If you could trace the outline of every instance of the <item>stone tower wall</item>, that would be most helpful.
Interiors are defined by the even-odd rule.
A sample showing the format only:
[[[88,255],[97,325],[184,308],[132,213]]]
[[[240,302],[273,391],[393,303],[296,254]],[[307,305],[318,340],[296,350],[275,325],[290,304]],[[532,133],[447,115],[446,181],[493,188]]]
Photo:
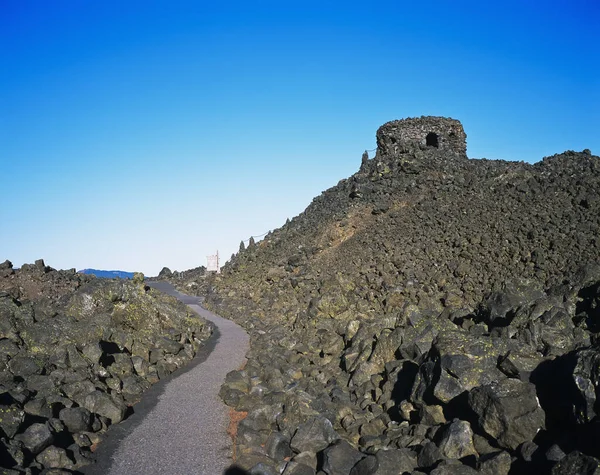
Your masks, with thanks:
[[[378,154],[392,156],[401,153],[409,153],[416,149],[434,148],[455,153],[466,158],[466,135],[460,121],[454,119],[441,117],[422,117],[391,121],[381,126],[376,133],[377,140]]]

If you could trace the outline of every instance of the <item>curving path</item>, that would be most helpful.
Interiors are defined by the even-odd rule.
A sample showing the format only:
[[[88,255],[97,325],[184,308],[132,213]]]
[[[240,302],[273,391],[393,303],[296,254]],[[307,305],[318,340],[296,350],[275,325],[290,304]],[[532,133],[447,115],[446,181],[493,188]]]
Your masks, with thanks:
[[[83,469],[85,475],[158,475],[183,474],[214,475],[223,474],[231,464],[231,442],[226,432],[229,420],[228,409],[218,397],[220,387],[229,371],[239,368],[245,361],[245,355],[249,347],[249,337],[241,327],[202,308],[198,298],[178,293],[169,283],[155,282],[148,285],[178,298],[204,318],[213,322],[216,327],[215,333],[189,366],[154,385],[134,408],[135,413],[122,423],[112,427],[96,453],[97,463]]]

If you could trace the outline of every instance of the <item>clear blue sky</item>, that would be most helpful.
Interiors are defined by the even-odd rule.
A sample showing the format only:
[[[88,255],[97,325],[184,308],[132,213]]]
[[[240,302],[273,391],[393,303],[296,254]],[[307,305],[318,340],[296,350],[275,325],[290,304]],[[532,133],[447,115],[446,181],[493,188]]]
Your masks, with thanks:
[[[600,151],[600,4],[597,0],[376,2],[278,1],[162,1],[0,0],[0,160],[3,176],[0,201],[0,259],[9,258],[16,266],[42,257],[52,267],[139,270],[153,276],[164,266],[180,270],[206,264],[205,256],[217,250],[227,259],[243,240],[279,226],[302,211],[317,194],[358,170],[363,150],[375,148],[375,129],[389,120],[425,115],[444,115],[461,120],[468,135],[468,156],[533,161],[567,149]]]

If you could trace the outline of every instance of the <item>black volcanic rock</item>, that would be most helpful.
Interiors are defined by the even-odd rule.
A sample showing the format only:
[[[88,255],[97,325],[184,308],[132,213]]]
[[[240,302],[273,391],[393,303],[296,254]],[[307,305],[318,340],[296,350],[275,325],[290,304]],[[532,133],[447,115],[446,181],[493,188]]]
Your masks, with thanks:
[[[34,265],[26,265],[14,272],[10,263],[3,263],[0,275],[0,438],[0,461],[2,468],[33,473],[54,469],[76,470],[91,461],[91,447],[98,442],[108,426],[119,422],[133,411],[132,407],[151,384],[189,362],[212,331],[212,325],[200,319],[177,300],[144,286],[143,278],[131,281],[98,279],[71,271],[56,271],[39,259]],[[150,354],[157,356],[150,362]]]
[[[15,439],[21,441],[30,453],[36,455],[53,442],[54,436],[46,423],[34,423],[27,428],[23,433],[16,436]]]
[[[589,152],[565,152],[532,164],[494,160],[469,160],[466,154],[466,134],[457,120],[432,117],[389,122],[377,131],[378,152],[373,159],[363,158],[358,172],[317,196],[304,212],[233,256],[218,275],[179,277],[173,280],[182,290],[205,295],[208,306],[242,324],[252,336],[245,374],[226,382],[221,393],[228,403],[250,414],[278,413],[266,432],[278,430],[293,443],[298,429],[319,416],[329,421],[338,437],[366,456],[351,469],[353,473],[379,473],[378,460],[397,450],[409,451],[421,471],[432,473],[549,473],[555,465],[560,474],[579,466],[593,466],[600,452],[592,442],[598,435],[596,350],[600,335],[600,159]],[[246,454],[261,454],[266,437],[256,432],[237,447]],[[316,450],[315,471],[324,471],[324,441]],[[340,464],[326,470],[347,469]],[[405,471],[417,469],[410,461]]]
[[[299,426],[291,440],[290,447],[297,453],[308,451],[318,452],[326,448],[333,442],[339,438],[335,432],[330,421],[323,417],[315,417]]]
[[[59,417],[60,419],[71,432],[80,432],[89,430],[91,427],[92,419],[90,411],[83,407],[73,407],[61,409]]]
[[[338,440],[323,451],[323,471],[329,475],[348,475],[352,469],[364,456],[364,455],[354,448],[347,442],[343,440]]]
[[[532,440],[544,426],[545,420],[545,415],[536,396],[536,389],[534,385],[514,379],[506,379],[501,381],[480,386],[473,389],[469,394],[469,406],[477,416],[479,425],[486,434],[494,439],[504,448],[515,449],[525,442]]]

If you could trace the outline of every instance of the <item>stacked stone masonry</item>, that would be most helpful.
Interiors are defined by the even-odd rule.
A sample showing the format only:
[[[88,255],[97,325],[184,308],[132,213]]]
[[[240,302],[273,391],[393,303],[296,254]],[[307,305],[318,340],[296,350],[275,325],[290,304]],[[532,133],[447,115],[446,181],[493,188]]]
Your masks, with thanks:
[[[408,153],[417,149],[436,148],[448,152],[453,152],[462,157],[466,158],[466,135],[460,121],[451,118],[435,117],[422,117],[420,118],[410,118],[388,122],[379,128],[377,132],[377,155],[394,156],[403,153]]]

